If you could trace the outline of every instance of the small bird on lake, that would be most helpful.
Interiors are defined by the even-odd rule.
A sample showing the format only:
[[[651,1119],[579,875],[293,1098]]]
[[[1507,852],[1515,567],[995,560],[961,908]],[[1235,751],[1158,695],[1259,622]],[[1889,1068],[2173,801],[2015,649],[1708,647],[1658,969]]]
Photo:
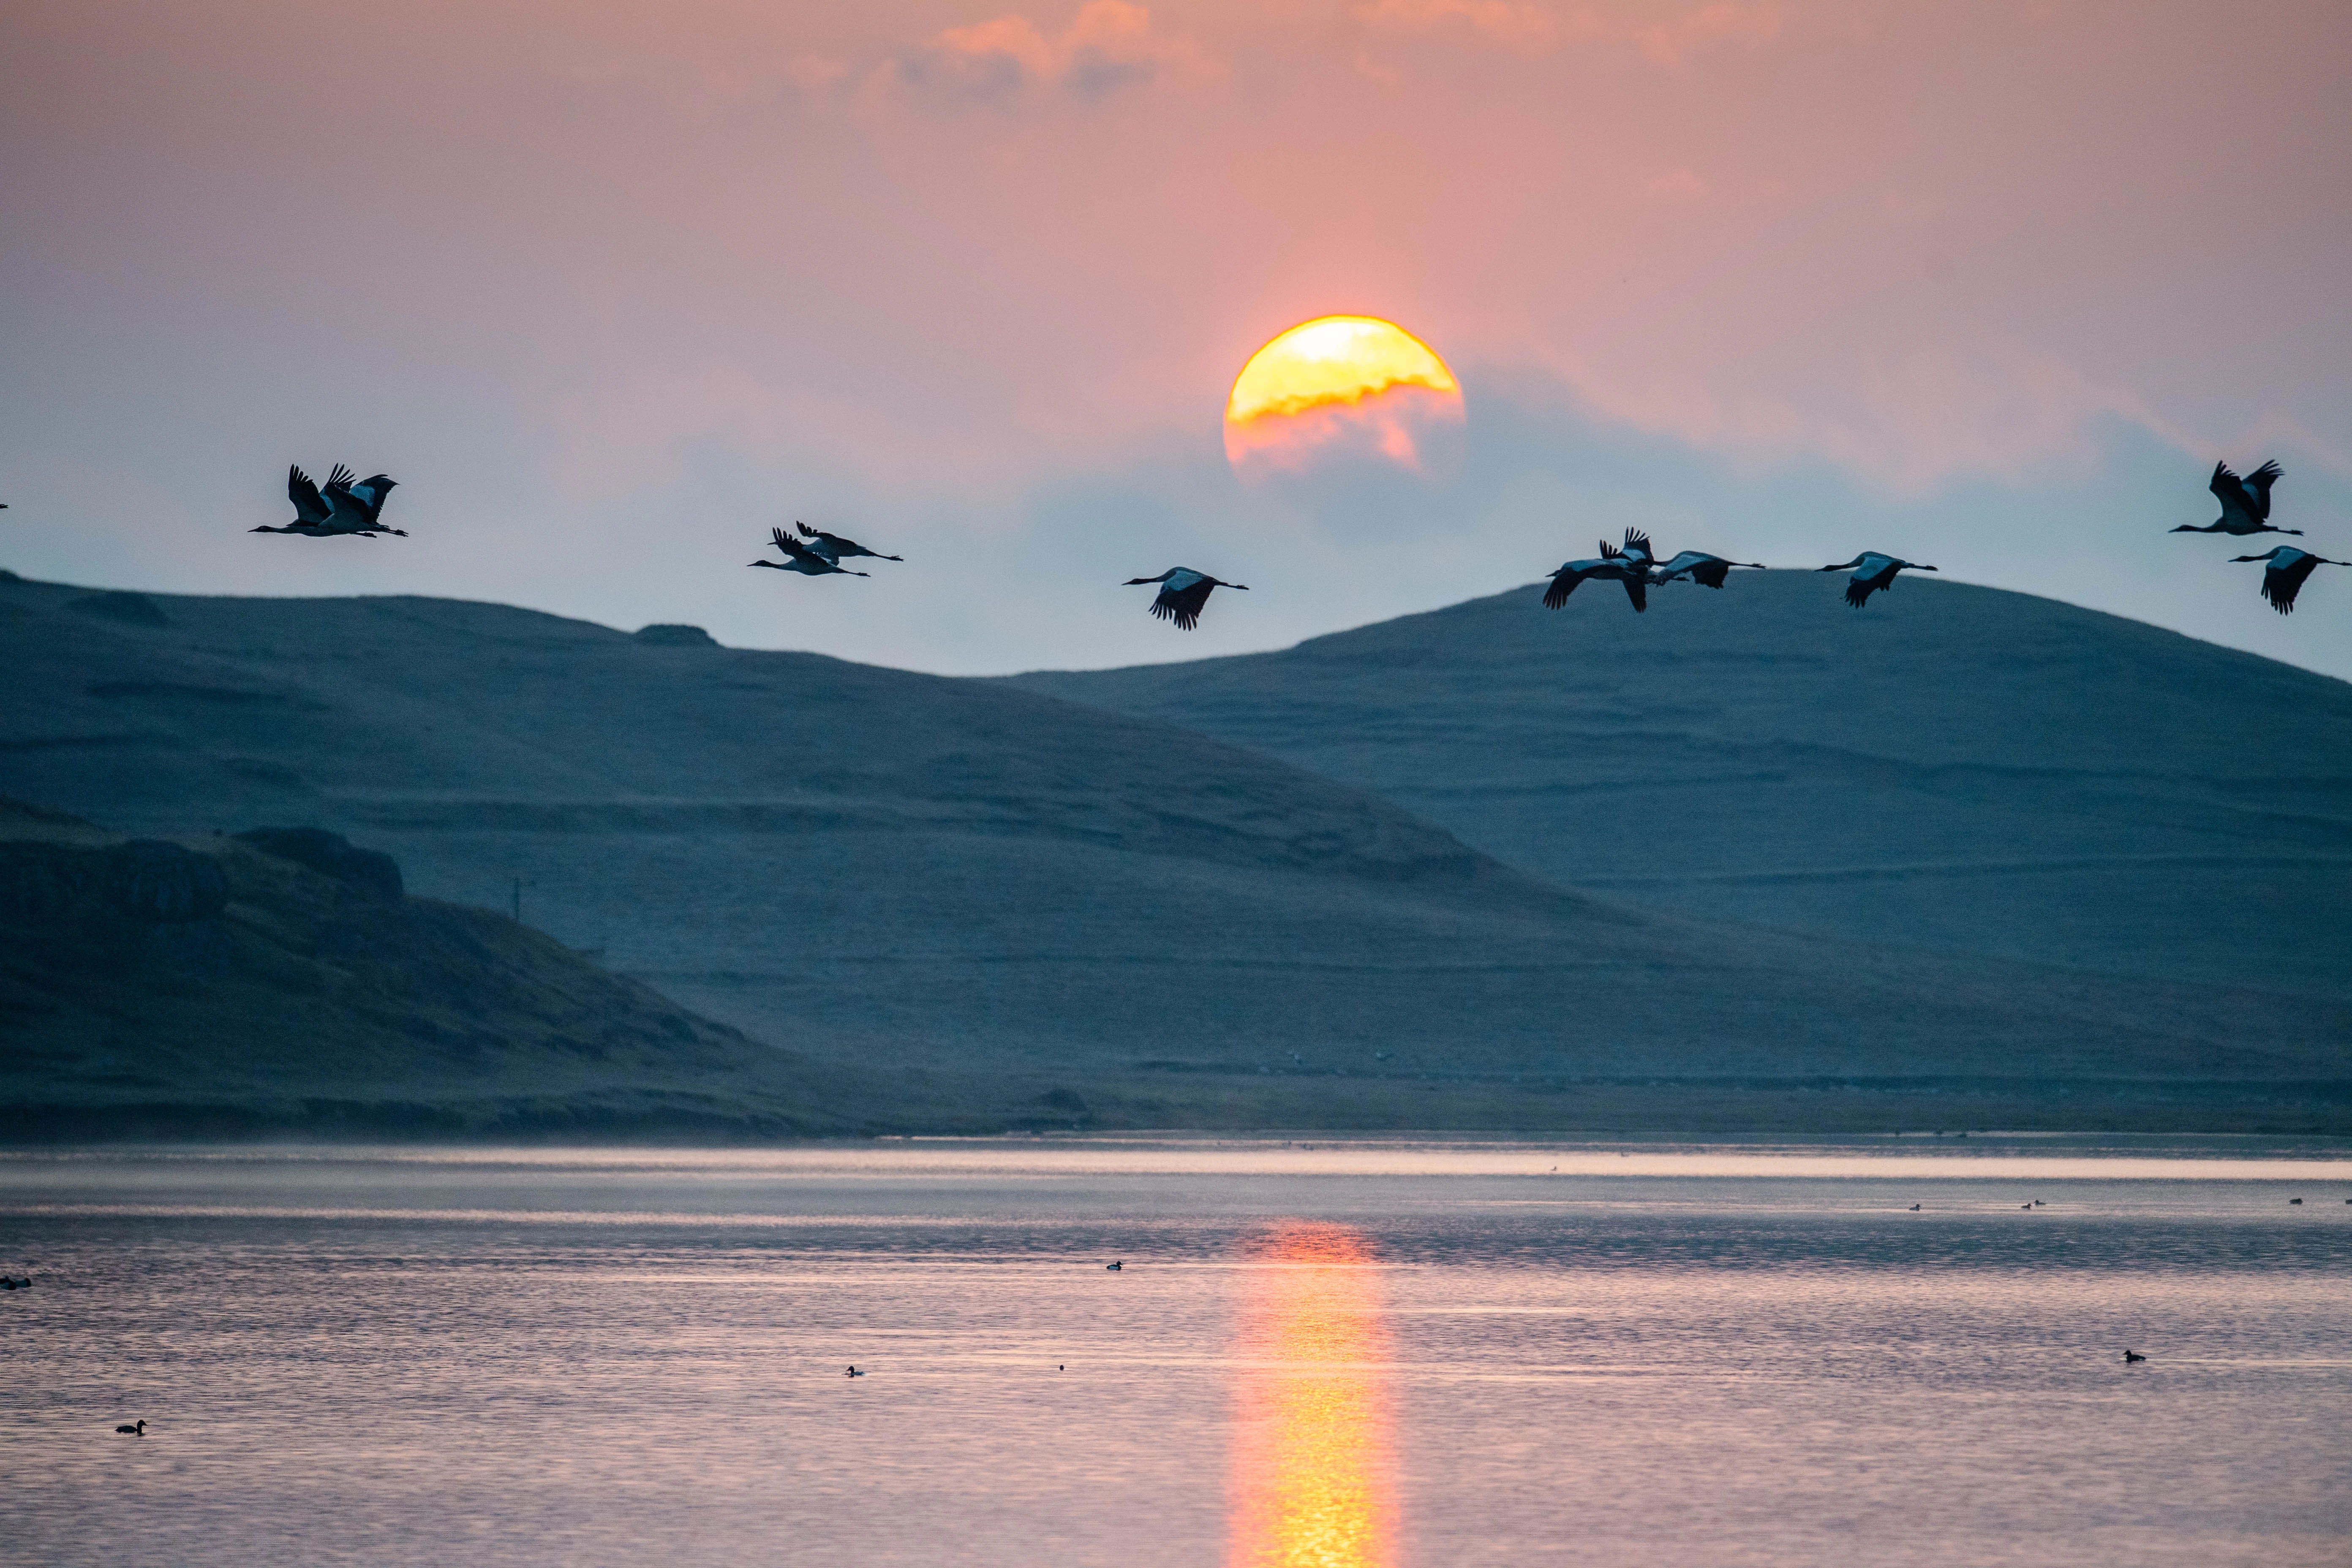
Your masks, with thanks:
[[[2276,528],[2268,522],[2271,508],[2271,489],[2284,472],[2276,461],[2268,461],[2242,479],[2223,462],[2217,463],[2208,487],[2221,504],[2221,515],[2213,522],[2204,526],[2180,525],[2170,531],[2194,531],[2244,536],[2268,531],[2301,536],[2303,531]]]
[[[1171,620],[1179,629],[1192,629],[1213,590],[1222,586],[1247,592],[1247,584],[1229,583],[1188,568],[1177,567],[1157,576],[1130,579],[1121,585],[1164,584],[1149,610],[1154,617]]]
[[[145,1424],[142,1418],[134,1425],[120,1425],[114,1429],[117,1434],[142,1436]]]
[[[1763,569],[1762,563],[1735,562],[1707,553],[1686,550],[1677,553],[1672,560],[1655,567],[1650,574],[1650,583],[1663,584],[1681,579],[1694,581],[1704,586],[1718,590],[1723,587],[1729,570],[1735,567]]]
[[[2127,1349],[2124,1353],[2123,1360],[2127,1363],[2144,1362],[2147,1359],[2145,1355],[2131,1350]]]
[[[867,1375],[853,1364],[847,1367],[845,1376],[854,1378]]]
[[[787,558],[782,562],[770,562],[763,559],[748,563],[751,566],[796,572],[805,575],[846,574],[866,577],[869,574],[845,569],[779,527],[772,528],[772,542]]]
[[[796,526],[801,536],[811,542],[811,548],[836,564],[845,557],[867,557],[896,562],[903,561],[902,557],[882,554],[853,541],[796,521]]]
[[[33,1282],[29,1277],[10,1277],[0,1274],[0,1289],[12,1290],[30,1288]]]
[[[1916,1203],[1910,1206],[1909,1212],[1919,1212],[1921,1208],[1921,1205]]]
[[[2304,584],[2319,564],[2352,564],[2318,556],[2294,547],[2277,546],[2261,554],[2232,558],[2233,563],[2269,562],[2261,588],[2262,595],[2281,616],[2292,614]]]
[[[1123,1260],[1121,1261],[1114,1261],[1105,1266],[1108,1271],[1121,1271],[1123,1268]]]
[[[1861,608],[1873,594],[1891,587],[1899,572],[1906,569],[1934,572],[1937,567],[1909,562],[1874,552],[1865,552],[1847,563],[1826,565],[1817,570],[1824,572],[1853,571],[1853,576],[1845,592],[1846,600],[1852,607]]]

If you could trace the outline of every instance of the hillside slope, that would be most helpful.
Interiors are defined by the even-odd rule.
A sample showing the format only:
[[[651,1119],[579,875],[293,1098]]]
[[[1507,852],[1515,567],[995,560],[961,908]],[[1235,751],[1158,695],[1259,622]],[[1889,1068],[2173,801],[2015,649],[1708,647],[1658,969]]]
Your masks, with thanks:
[[[1659,913],[1764,925],[1825,938],[2342,1000],[2352,985],[2352,685],[2123,619],[2015,593],[1909,576],[1859,613],[1840,603],[1843,576],[1739,572],[1721,592],[1680,584],[1652,592],[1649,614],[1633,616],[1611,584],[1590,587],[1551,614],[1532,587],[1313,640],[1279,653],[1098,672],[1027,674],[1012,684],[1189,727],[1376,793],[1532,876]]]
[[[2342,1114],[2336,1048],[2352,1026],[2343,1002],[2212,984],[2112,984],[2032,965],[1917,959],[1644,913],[1542,883],[1370,795],[1184,730],[1010,688],[615,631],[502,606],[415,599],[266,601],[130,595],[0,582],[0,654],[21,677],[0,694],[0,789],[145,833],[307,823],[394,855],[418,893],[499,909],[520,893],[524,920],[706,1015],[812,1061],[881,1072],[946,1102],[960,1124],[1547,1126],[1835,1125],[1987,1119],[1935,1108],[1957,1093],[2015,1123],[2305,1126]]]
[[[0,800],[0,1137],[282,1132],[387,1134],[825,1133],[869,1130],[903,1112],[871,1075],[817,1068],[677,1008],[636,982],[602,971],[544,935],[486,911],[405,897],[388,861],[370,865],[327,835],[310,835],[362,872],[313,854],[310,862],[225,836],[131,842],[71,817]]]

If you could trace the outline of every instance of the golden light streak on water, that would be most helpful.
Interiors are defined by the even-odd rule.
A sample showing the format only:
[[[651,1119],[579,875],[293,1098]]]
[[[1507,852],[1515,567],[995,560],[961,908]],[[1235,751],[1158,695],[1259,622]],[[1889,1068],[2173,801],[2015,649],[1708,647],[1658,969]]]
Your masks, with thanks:
[[[1231,1568],[1384,1568],[1394,1562],[1396,1526],[1386,1370],[1388,1360],[1378,1266],[1361,1233],[1339,1226],[1299,1223],[1280,1226],[1256,1253],[1244,1287],[1237,1334],[1236,1418],[1232,1492]]]

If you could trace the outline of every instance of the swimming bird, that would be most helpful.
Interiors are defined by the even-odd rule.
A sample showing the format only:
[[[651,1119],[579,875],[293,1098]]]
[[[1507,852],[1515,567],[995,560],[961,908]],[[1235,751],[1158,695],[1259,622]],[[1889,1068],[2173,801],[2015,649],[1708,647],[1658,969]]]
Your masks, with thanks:
[[[1853,574],[1845,592],[1846,600],[1853,607],[1862,607],[1873,593],[1890,588],[1901,569],[1937,571],[1935,566],[1912,563],[1874,552],[1865,552],[1848,563],[1827,565],[1818,570],[1824,572],[1852,571]]]
[[[2169,531],[2215,532],[2243,536],[2269,531],[2301,536],[2303,531],[2275,528],[2267,521],[2271,509],[2271,488],[2284,474],[2276,461],[2268,461],[2242,479],[2223,462],[2217,463],[2208,487],[2221,504],[2221,515],[2213,522],[2204,526],[2180,525]]]
[[[362,481],[346,485],[347,493],[360,504],[365,521],[365,531],[386,532],[406,538],[405,531],[387,527],[381,522],[381,512],[391,490],[398,482],[380,472]]]
[[[1649,577],[1652,584],[1662,584],[1685,578],[1715,590],[1722,588],[1730,569],[1737,566],[1763,570],[1762,563],[1733,562],[1715,555],[1691,551],[1683,551],[1668,562],[1655,567]]]
[[[1600,556],[1570,561],[1555,573],[1542,601],[1547,608],[1559,609],[1580,584],[1588,579],[1612,580],[1622,583],[1636,613],[1646,610],[1646,589],[1653,563],[1648,536],[1639,530],[1627,530],[1623,549],[1601,539],[1598,544]]]
[[[298,513],[293,522],[278,527],[261,525],[249,531],[298,534],[309,537],[328,537],[334,531],[326,527],[331,510],[318,485],[298,465],[289,465],[289,496]],[[331,483],[346,482],[353,476],[339,464],[331,476]]]
[[[2127,1363],[2143,1362],[2147,1359],[2145,1355],[2126,1348],[2123,1359]]]
[[[847,1369],[844,1375],[854,1378],[867,1374],[852,1364]]]
[[[748,564],[752,566],[796,572],[805,575],[848,574],[865,577],[871,574],[843,568],[802,541],[776,527],[772,529],[772,539],[775,546],[788,558],[780,563],[759,560]]]
[[[1123,1268],[1123,1260],[1111,1262],[1106,1266],[1107,1271],[1121,1271]]]
[[[2301,588],[2318,564],[2352,564],[2326,558],[2293,547],[2276,546],[2262,554],[2232,558],[2233,562],[2269,562],[2260,591],[2275,611],[2283,616],[2292,614]]]
[[[1247,585],[1225,582],[1188,568],[1177,567],[1157,576],[1130,579],[1121,585],[1163,584],[1149,611],[1154,617],[1171,620],[1179,629],[1193,629],[1212,591],[1222,586],[1247,592]]]
[[[115,1429],[116,1434],[143,1436],[144,1422],[142,1418],[134,1425],[119,1425]]]
[[[1919,1212],[1921,1208],[1921,1205],[1916,1203],[1910,1206],[1909,1212]]]
[[[882,554],[846,538],[823,531],[812,529],[804,523],[795,522],[800,535],[812,542],[812,549],[836,563],[844,557],[867,557],[896,562],[903,561],[902,557]]]

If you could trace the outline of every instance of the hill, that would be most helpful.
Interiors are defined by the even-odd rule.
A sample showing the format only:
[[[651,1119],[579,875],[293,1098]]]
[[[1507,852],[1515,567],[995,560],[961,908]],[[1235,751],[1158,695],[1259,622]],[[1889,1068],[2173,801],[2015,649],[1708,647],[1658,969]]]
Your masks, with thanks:
[[[326,1132],[377,1136],[818,1133],[869,1130],[877,1114],[903,1115],[868,1075],[818,1068],[674,1006],[639,983],[606,973],[543,935],[493,913],[405,896],[394,863],[320,832],[129,841],[68,816],[0,801],[0,1129],[8,1139]]]
[[[677,1002],[810,1064],[898,1086],[898,1124],[1573,1128],[1986,1125],[2306,1127],[2345,1119],[2340,1051],[2352,1015],[2341,1000],[2213,984],[2117,983],[2044,965],[1901,954],[1634,910],[1512,868],[1374,795],[1186,730],[998,683],[944,679],[803,655],[725,649],[669,627],[649,638],[504,606],[410,598],[274,601],[122,595],[18,581],[0,583],[0,653],[16,678],[0,696],[0,789],[148,834],[307,824],[394,855],[415,891],[456,903],[504,909]]]
[[[1532,587],[1313,640],[1277,653],[1118,670],[1018,676],[1017,686],[1182,725],[1375,793],[1533,877],[1655,913],[1769,927],[1829,940],[2341,1001],[2352,984],[2352,685],[2116,617],[2020,594],[1912,576],[1858,613],[1839,603],[1843,576],[1740,572],[1718,593],[1682,584],[1652,592],[1649,614],[1633,616],[1611,584],[1591,585],[1555,615]]]

